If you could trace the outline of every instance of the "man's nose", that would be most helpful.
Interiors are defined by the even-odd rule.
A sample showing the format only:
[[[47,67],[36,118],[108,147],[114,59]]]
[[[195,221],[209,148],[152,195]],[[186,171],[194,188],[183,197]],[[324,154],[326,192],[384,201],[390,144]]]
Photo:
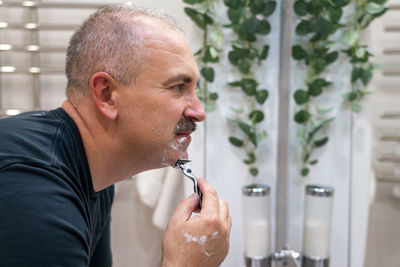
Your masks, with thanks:
[[[191,118],[195,122],[200,122],[206,119],[206,114],[203,108],[199,99],[195,93],[194,96],[190,98],[190,102],[186,108],[183,115],[186,117]]]

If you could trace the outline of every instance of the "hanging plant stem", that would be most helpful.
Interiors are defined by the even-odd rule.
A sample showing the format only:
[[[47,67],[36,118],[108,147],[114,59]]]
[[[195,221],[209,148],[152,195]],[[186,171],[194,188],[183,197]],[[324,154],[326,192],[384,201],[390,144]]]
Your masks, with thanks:
[[[267,18],[273,14],[276,8],[276,2],[263,0],[245,1],[223,0],[228,9],[227,14],[231,23],[224,26],[231,29],[236,39],[231,42],[231,49],[228,54],[229,61],[238,71],[240,75],[240,79],[230,82],[229,86],[235,89],[239,89],[244,95],[244,100],[241,107],[232,109],[235,113],[235,117],[229,120],[237,129],[236,134],[229,137],[229,141],[233,145],[244,149],[247,158],[242,161],[248,166],[249,173],[253,176],[257,176],[259,172],[257,165],[257,158],[256,154],[259,143],[267,137],[266,131],[261,129],[260,124],[264,119],[264,115],[262,107],[268,97],[268,90],[259,88],[260,83],[254,69],[268,57],[269,45],[260,43],[258,40],[260,36],[264,36],[270,33],[271,27]]]
[[[209,83],[213,83],[215,79],[215,71],[211,64],[219,63],[219,55],[222,50],[223,36],[221,27],[215,18],[217,17],[215,12],[216,6],[216,2],[212,0],[184,0],[182,1],[193,6],[189,7],[185,7],[184,11],[191,19],[203,32],[203,37],[202,46],[194,55],[200,71],[201,76],[198,85],[197,95],[204,105],[206,111],[213,111],[216,107],[216,101],[218,98],[218,93],[209,90]]]
[[[313,154],[316,148],[319,148],[327,144],[329,137],[321,134],[333,119],[332,117],[328,116],[330,109],[321,109],[318,105],[318,99],[333,83],[325,79],[324,74],[328,66],[337,60],[339,53],[331,48],[334,42],[329,39],[341,26],[339,23],[343,13],[343,7],[349,3],[349,0],[338,0],[334,1],[324,0],[313,0],[309,1],[301,0],[297,0],[294,5],[294,11],[300,20],[296,27],[295,34],[306,41],[301,45],[297,44],[292,47],[292,55],[294,59],[304,64],[307,74],[304,84],[305,89],[297,89],[294,94],[294,99],[298,107],[294,117],[295,122],[300,125],[298,136],[301,146],[301,160],[302,164],[300,172],[302,176],[307,176],[310,170],[310,166],[318,163],[318,159],[313,158]]]
[[[343,96],[349,104],[353,112],[359,112],[361,109],[361,102],[365,96],[369,95],[371,92],[367,91],[366,88],[370,82],[373,76],[373,72],[377,69],[375,64],[371,63],[370,59],[373,55],[368,50],[368,46],[362,43],[361,39],[363,31],[369,26],[372,21],[381,16],[387,11],[386,4],[387,0],[356,0],[354,4],[354,11],[350,15],[347,24],[346,22],[347,29],[343,37],[343,41],[348,48],[343,51],[349,59],[352,66],[351,79],[351,91]]]

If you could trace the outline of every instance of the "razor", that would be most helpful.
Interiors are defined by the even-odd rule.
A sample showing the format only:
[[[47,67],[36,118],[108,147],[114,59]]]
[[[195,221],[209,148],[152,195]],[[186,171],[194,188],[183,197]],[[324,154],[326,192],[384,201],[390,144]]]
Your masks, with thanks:
[[[201,192],[197,182],[197,178],[193,173],[190,167],[190,164],[191,160],[185,159],[178,159],[178,160],[175,164],[175,166],[180,168],[185,176],[192,180],[192,181],[194,185],[194,193],[198,194],[200,197],[199,206],[201,209],[202,199],[202,192]]]

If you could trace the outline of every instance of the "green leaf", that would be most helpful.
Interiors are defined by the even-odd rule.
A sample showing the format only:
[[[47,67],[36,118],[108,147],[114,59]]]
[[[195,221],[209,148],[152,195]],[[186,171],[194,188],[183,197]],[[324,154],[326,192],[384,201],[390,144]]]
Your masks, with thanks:
[[[307,51],[303,49],[300,45],[294,45],[292,48],[292,55],[294,59],[299,60],[306,58],[308,55]]]
[[[249,74],[251,69],[251,61],[246,59],[247,60],[243,60],[239,61],[238,68],[240,72],[245,74]]]
[[[243,58],[241,53],[237,51],[230,51],[228,54],[228,59],[232,65],[236,65],[238,64],[240,59]]]
[[[324,87],[328,87],[328,86],[332,85],[332,82],[328,82],[328,81],[322,78],[316,78],[318,79],[314,79],[311,83],[312,86]]]
[[[243,1],[241,0],[224,0],[225,5],[231,8],[234,8],[235,9],[243,6]]]
[[[310,0],[312,1],[308,1],[307,6],[307,12],[315,16],[321,14],[324,8],[323,3],[325,1],[319,0]]]
[[[256,110],[252,111],[249,115],[249,120],[250,118],[252,122],[256,123],[260,123],[264,118],[264,113],[260,110]]]
[[[314,87],[309,86],[309,88],[308,92],[311,96],[315,97],[319,96],[322,92],[322,88],[321,87],[313,86]]]
[[[251,141],[254,146],[257,147],[258,143],[256,135],[254,132],[251,132],[248,136],[250,141]]]
[[[232,87],[238,87],[242,85],[241,81],[233,81],[235,82],[231,82],[227,84],[230,85]]]
[[[301,174],[303,177],[307,176],[309,172],[309,168],[305,167],[301,169]]]
[[[268,56],[270,46],[268,45],[264,45],[260,54],[259,57],[260,60],[265,60]]]
[[[336,51],[330,53],[324,57],[326,65],[330,64],[337,60],[339,53]]]
[[[362,77],[363,73],[363,69],[361,68],[356,67],[352,69],[351,78],[351,82],[353,83],[358,79]]]
[[[305,110],[302,110],[298,111],[295,115],[294,119],[296,122],[301,124],[304,123],[308,121],[310,117],[311,116],[309,112]]]
[[[309,162],[310,165],[314,165],[318,163],[318,160],[313,160]]]
[[[335,23],[339,23],[339,22],[341,18],[343,13],[341,8],[330,8],[329,11],[329,17],[331,21]]]
[[[344,43],[348,46],[354,46],[360,39],[360,32],[356,30],[351,29],[347,31],[344,34],[342,39]]]
[[[349,4],[350,2],[350,0],[334,0],[333,2],[336,7],[343,7]]]
[[[304,163],[308,161],[310,157],[310,151],[309,153],[308,151],[304,153],[303,158],[302,157],[303,163]]]
[[[248,19],[247,19],[240,25],[239,32],[241,35],[245,35],[252,34],[256,33],[256,32],[259,27],[260,21],[254,16],[253,16]]]
[[[296,27],[296,34],[301,35],[306,35],[310,33],[311,31],[311,24],[310,22],[306,20],[302,20]]]
[[[263,12],[263,15],[266,17],[268,17],[273,14],[276,8],[276,1],[271,1],[271,0],[267,2]]]
[[[378,5],[380,4],[369,2],[365,7],[365,11],[369,14],[373,15],[378,14],[385,10],[385,6],[383,5]]]
[[[241,85],[242,89],[245,93],[247,95],[251,96],[255,95],[256,91],[256,87],[258,86],[258,82],[256,80],[249,78],[245,78],[241,80]]]
[[[329,139],[328,137],[324,137],[320,139],[315,141],[314,144],[315,147],[321,147],[327,143]]]
[[[335,27],[333,23],[325,18],[319,15],[313,19],[311,25],[312,23],[312,29],[317,33],[322,34],[326,34],[328,35],[334,32],[335,31]]]
[[[205,23],[206,24],[210,25],[213,24],[214,21],[213,20],[208,14],[203,14],[203,18]]]
[[[264,104],[264,103],[268,97],[269,94],[267,90],[263,89],[264,90],[260,90],[256,91],[255,100],[256,98],[257,103],[261,104],[260,105]]]
[[[296,1],[294,5],[294,10],[297,16],[303,16],[307,15],[307,9],[306,11],[307,5],[308,4],[301,0],[300,1]]]
[[[214,92],[213,92],[209,94],[209,99],[213,100],[214,101],[218,99],[218,94]]]
[[[355,92],[348,92],[350,93],[346,93],[344,96],[344,98],[351,102],[357,99],[358,98],[358,94]]]
[[[318,74],[322,72],[325,68],[326,64],[325,65],[325,60],[321,59],[319,59],[315,60],[312,64],[312,67],[315,73]]]
[[[183,2],[189,4],[193,4],[197,3],[197,0],[183,0]]]
[[[205,23],[203,17],[203,15],[199,13],[195,10],[191,8],[185,7],[184,10],[185,13],[190,17],[192,21],[194,21],[197,26],[203,30],[205,29]]]
[[[218,57],[218,53],[217,49],[213,46],[209,46],[209,49],[208,49],[211,56],[211,57],[215,58]]]
[[[307,92],[301,89],[297,90],[296,91],[294,94],[294,98],[296,103],[299,105],[305,104],[308,100],[309,99],[308,94]]]
[[[204,57],[202,59],[204,63],[210,62],[215,63],[219,61],[218,53],[216,49],[212,46],[208,46],[207,48],[206,46]]]
[[[235,24],[239,22],[242,16],[242,13],[243,9],[239,8],[235,9],[233,8],[229,8],[228,11],[228,18],[229,18],[231,22]]]
[[[322,89],[325,87],[329,86],[333,83],[326,81],[327,80],[320,78],[316,78],[318,79],[314,79],[309,85],[308,89],[308,93],[313,96],[318,96],[322,93]]]
[[[253,164],[256,160],[255,154],[253,153],[248,153],[247,156],[248,154],[248,159],[246,159],[243,161],[244,163],[250,165],[248,164]]]
[[[251,134],[252,132],[251,126],[248,124],[243,122],[239,122],[239,128],[247,135]]]
[[[360,105],[356,103],[352,103],[351,106],[351,110],[356,113],[359,113],[361,111],[361,107]]]
[[[309,133],[307,139],[307,143],[311,141],[315,134],[321,129],[322,129],[322,127],[328,124],[334,120],[333,118],[329,118],[331,119],[327,119],[320,122],[316,125],[312,129]]]
[[[229,140],[232,145],[239,147],[243,147],[244,142],[242,142],[244,141],[235,137],[231,136],[230,138],[229,136]]]
[[[257,141],[260,142],[266,139],[267,137],[268,136],[266,131],[265,130],[261,130],[263,131],[258,132],[256,138],[257,136]]]
[[[259,14],[263,12],[266,6],[266,2],[263,0],[253,0],[250,5],[250,9],[253,14]]]
[[[207,80],[205,81],[212,82],[214,81],[214,69],[210,67],[203,67],[200,72],[201,72],[202,76]]]
[[[327,108],[325,109],[317,108],[317,113],[321,115],[326,114],[332,111],[334,109],[332,108]]]
[[[269,22],[266,20],[260,20],[258,26],[256,30],[256,33],[261,35],[265,35],[269,34],[271,30],[271,26]]]
[[[253,167],[249,169],[249,171],[252,176],[257,176],[258,174],[258,169],[254,167]]]
[[[234,113],[239,115],[242,114],[243,114],[244,110],[243,108],[230,108]]]
[[[207,113],[215,110],[216,109],[216,105],[215,102],[211,101],[210,101],[206,103],[205,108],[204,108]]]
[[[373,75],[371,70],[369,69],[364,69],[361,75],[361,79],[364,86],[368,85],[368,84],[371,80]]]
[[[203,51],[203,47],[201,48],[192,55],[196,56],[200,55]]]

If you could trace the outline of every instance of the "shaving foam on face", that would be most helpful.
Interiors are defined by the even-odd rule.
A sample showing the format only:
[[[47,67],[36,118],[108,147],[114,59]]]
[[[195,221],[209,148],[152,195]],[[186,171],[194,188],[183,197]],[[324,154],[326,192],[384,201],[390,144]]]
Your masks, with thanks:
[[[185,143],[188,139],[188,138],[184,136],[182,137],[181,137],[177,140],[173,140],[169,143],[167,148],[164,150],[162,155],[161,162],[163,166],[170,166],[175,163],[176,160],[172,159],[176,157],[175,153],[173,152],[178,152],[178,158],[187,158],[187,155]]]

